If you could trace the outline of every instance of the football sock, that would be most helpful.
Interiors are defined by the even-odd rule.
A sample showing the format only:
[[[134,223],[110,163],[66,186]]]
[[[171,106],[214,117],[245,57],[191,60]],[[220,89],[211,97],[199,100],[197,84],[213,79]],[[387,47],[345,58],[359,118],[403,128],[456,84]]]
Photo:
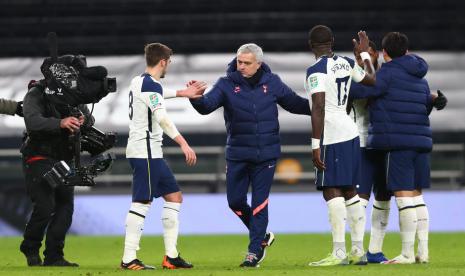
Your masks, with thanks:
[[[346,258],[345,235],[345,226],[347,214],[344,197],[337,197],[327,201],[329,215],[329,219],[331,226],[333,241],[333,248],[332,255],[340,259]]]
[[[139,245],[144,225],[145,217],[150,209],[150,204],[145,204],[133,202],[128,213],[126,217],[126,230],[124,251],[122,260],[124,263],[128,263],[137,258],[136,251],[139,250]]]
[[[413,198],[413,202],[415,206],[417,217],[418,223],[417,227],[418,247],[418,256],[428,256],[428,243],[429,221],[429,213],[424,201],[423,197],[424,196],[420,195]]]
[[[356,195],[345,202],[346,207],[347,211],[347,217],[349,222],[351,233],[352,248],[351,253],[357,253],[357,255],[362,255],[364,252],[363,245],[364,233],[366,221],[366,212],[361,203],[358,195]]]
[[[387,227],[390,210],[390,201],[380,201],[374,200],[372,212],[371,217],[371,232],[368,252],[373,253],[377,253],[382,252],[383,243],[386,232],[386,227]]]
[[[414,247],[415,235],[417,228],[417,214],[415,206],[413,202],[413,197],[397,197],[396,200],[399,211],[399,219],[400,231],[402,243],[402,255],[408,258],[414,258]]]
[[[175,258],[178,257],[178,252],[176,247],[177,243],[178,234],[179,228],[179,219],[178,219],[181,203],[165,202],[163,208],[161,217],[163,226],[165,250],[166,255],[171,258]]]

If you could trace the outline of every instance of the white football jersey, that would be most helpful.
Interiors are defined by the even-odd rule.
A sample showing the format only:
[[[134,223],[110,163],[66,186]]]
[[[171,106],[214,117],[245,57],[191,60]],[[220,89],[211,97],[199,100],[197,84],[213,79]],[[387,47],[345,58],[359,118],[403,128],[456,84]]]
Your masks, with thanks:
[[[359,132],[360,142],[360,147],[366,147],[366,142],[368,137],[369,115],[367,104],[368,100],[366,99],[359,99],[353,101],[352,108],[349,114],[356,124]]]
[[[149,74],[145,73],[140,76],[136,76],[131,80],[129,95],[129,136],[126,151],[126,158],[163,158],[162,148],[163,130],[157,122],[154,113],[155,110],[165,108],[164,93],[169,95],[169,97],[173,97],[173,91],[164,91],[160,82],[153,78]]]
[[[346,110],[350,87],[352,80],[359,82],[365,77],[366,72],[350,58],[335,55],[331,58],[324,56],[320,57],[312,66],[307,69],[307,73],[305,85],[310,103],[312,102],[311,97],[313,93],[325,92],[325,114],[323,140],[323,145],[333,144],[351,140],[359,135],[357,126],[347,113]]]

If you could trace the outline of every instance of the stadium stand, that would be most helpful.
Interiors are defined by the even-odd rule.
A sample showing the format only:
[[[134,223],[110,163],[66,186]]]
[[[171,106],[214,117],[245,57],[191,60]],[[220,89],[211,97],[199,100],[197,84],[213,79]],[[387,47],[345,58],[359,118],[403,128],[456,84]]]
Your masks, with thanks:
[[[386,31],[401,30],[409,35],[413,49],[430,50],[459,50],[465,47],[465,36],[459,35],[465,27],[465,19],[462,15],[465,10],[465,2],[449,0],[441,1],[404,1],[400,0],[386,1],[346,1],[342,0],[321,2],[292,0],[288,1],[261,1],[164,0],[103,0],[97,1],[75,0],[18,0],[16,1],[1,1],[0,6],[0,35],[1,39],[0,56],[43,56],[47,54],[44,37],[48,31],[56,31],[60,37],[60,47],[66,52],[84,52],[89,55],[104,55],[133,54],[139,52],[140,46],[149,41],[158,41],[171,45],[176,45],[175,50],[180,53],[196,53],[229,52],[235,50],[237,46],[250,41],[254,41],[263,46],[266,51],[282,52],[286,51],[305,51],[307,47],[306,39],[309,28],[316,24],[328,24],[334,29],[337,39],[336,49],[351,50],[350,38],[361,28],[367,29],[374,40],[380,40]]]

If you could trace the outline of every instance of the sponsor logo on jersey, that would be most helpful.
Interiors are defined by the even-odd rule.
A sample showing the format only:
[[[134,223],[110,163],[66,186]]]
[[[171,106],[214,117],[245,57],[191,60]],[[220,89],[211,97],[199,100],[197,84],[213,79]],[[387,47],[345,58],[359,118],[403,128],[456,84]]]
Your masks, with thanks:
[[[316,88],[318,85],[318,80],[316,76],[312,76],[314,77],[310,77],[309,82],[310,80],[310,87],[312,88]]]

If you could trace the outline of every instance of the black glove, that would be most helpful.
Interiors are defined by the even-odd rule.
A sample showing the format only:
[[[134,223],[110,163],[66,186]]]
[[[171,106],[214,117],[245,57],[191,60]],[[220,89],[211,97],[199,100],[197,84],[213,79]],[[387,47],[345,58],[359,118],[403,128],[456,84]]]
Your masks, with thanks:
[[[17,108],[16,109],[15,114],[21,117],[24,117],[23,110],[23,101],[19,101],[17,104]]]
[[[444,95],[440,90],[437,90],[438,96],[435,100],[433,104],[433,105],[437,110],[441,110],[446,106],[448,101],[446,97]]]

